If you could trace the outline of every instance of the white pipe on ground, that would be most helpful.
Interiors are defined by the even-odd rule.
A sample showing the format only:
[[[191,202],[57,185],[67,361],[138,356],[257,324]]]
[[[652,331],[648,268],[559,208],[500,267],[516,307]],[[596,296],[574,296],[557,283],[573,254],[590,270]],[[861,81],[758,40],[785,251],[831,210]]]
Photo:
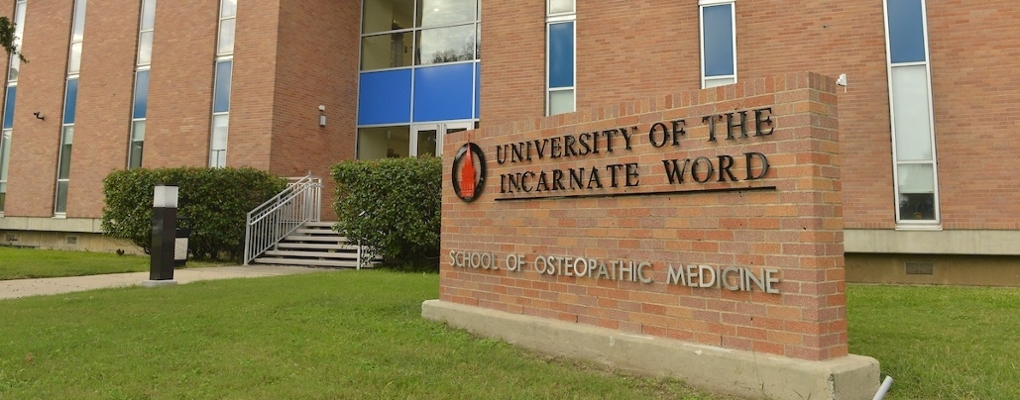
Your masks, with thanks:
[[[885,379],[880,387],[878,391],[875,395],[872,400],[882,400],[890,388],[893,382],[893,378],[887,375]]]

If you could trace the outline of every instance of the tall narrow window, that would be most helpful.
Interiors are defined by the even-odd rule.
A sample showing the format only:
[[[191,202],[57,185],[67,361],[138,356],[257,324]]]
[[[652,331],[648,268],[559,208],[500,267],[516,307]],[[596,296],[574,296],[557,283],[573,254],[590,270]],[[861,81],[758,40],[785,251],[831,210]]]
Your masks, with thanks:
[[[134,96],[132,111],[132,121],[130,131],[130,143],[128,153],[128,169],[141,168],[143,155],[146,125],[147,103],[149,79],[149,71],[151,67],[151,59],[155,16],[156,0],[143,0],[141,10],[137,56]]]
[[[885,0],[887,39],[888,76],[890,92],[891,122],[897,222],[905,224],[937,224],[939,220],[938,181],[936,163],[935,141],[926,19],[925,0]]]
[[[20,64],[20,59],[15,55],[11,55],[5,88],[2,127],[2,133],[0,133],[0,217],[4,211],[7,189],[7,185],[10,162],[11,144],[13,128],[14,113]],[[17,0],[15,7],[15,33],[13,43],[20,52],[24,28],[26,0]]]
[[[576,99],[575,74],[576,12],[574,0],[548,0],[547,9],[547,58],[547,115],[553,115],[571,112],[575,111]]]
[[[702,57],[702,88],[708,88],[735,83],[737,81],[736,66],[735,4],[734,0],[700,0],[701,47]]]
[[[75,0],[74,5],[71,42],[70,46],[65,94],[60,146],[58,152],[58,169],[54,214],[61,217],[66,214],[69,186],[72,148],[80,67],[82,52],[83,35],[85,22],[86,0]]]
[[[228,132],[233,50],[234,42],[237,0],[221,0],[218,41],[217,42],[217,55],[215,67],[212,120],[210,150],[210,167],[226,167],[227,137]]]

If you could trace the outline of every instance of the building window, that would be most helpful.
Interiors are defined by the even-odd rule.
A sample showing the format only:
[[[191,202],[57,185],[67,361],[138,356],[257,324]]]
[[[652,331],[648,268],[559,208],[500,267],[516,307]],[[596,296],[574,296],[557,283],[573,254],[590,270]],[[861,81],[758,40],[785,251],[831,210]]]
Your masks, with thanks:
[[[79,77],[86,9],[86,0],[75,0],[74,5],[71,42],[70,46],[65,94],[60,146],[58,152],[58,169],[54,213],[58,216],[66,215],[69,188],[70,172],[76,110],[76,102],[79,85]]]
[[[546,26],[547,46],[547,111],[547,115],[555,115],[575,111],[576,99],[575,80],[576,72],[575,65],[576,21],[575,4],[573,0],[549,0],[547,4],[547,22]]]
[[[369,159],[436,154],[441,152],[442,135],[473,124],[478,117],[480,68],[480,1],[474,0],[363,0],[361,53],[358,95],[358,124],[356,156],[360,159]]]
[[[142,162],[146,125],[147,103],[149,80],[149,70],[140,70],[136,72],[134,99],[132,110],[132,123],[130,131],[130,141],[128,163],[128,169],[141,168]]]
[[[142,164],[146,126],[147,102],[154,27],[156,0],[143,0],[141,10],[136,67],[134,98],[132,110],[132,120],[130,130],[128,157],[128,169],[140,168]]]
[[[13,128],[14,113],[20,64],[20,59],[15,55],[11,55],[5,88],[2,127],[0,131],[0,217],[4,211],[7,189]],[[26,0],[18,0],[15,5],[15,32],[13,40],[15,46],[20,52],[24,28]]]
[[[474,60],[477,59],[478,0],[419,0],[415,1],[391,0],[365,0],[363,10],[362,45],[361,67],[363,71]]]
[[[23,38],[25,16],[26,0],[18,0],[15,7],[15,34],[13,43],[18,51],[21,52],[21,45]],[[17,82],[20,68],[20,58],[14,55],[10,60],[10,67],[8,77],[8,85]]]
[[[215,70],[209,166],[214,167],[226,167],[227,140],[228,134],[233,50],[234,46],[237,0],[221,0],[219,31],[217,46],[217,56],[215,64]]]
[[[383,127],[358,128],[357,154],[357,158],[361,160],[366,160],[388,158],[407,157],[411,155],[410,150],[410,126],[385,126]]]
[[[699,0],[701,33],[701,54],[702,88],[708,88],[737,83],[736,64],[735,2],[731,0]]]
[[[936,165],[936,153],[926,21],[925,0],[885,0],[889,90],[894,171],[897,224],[938,224],[939,218],[938,179]]]

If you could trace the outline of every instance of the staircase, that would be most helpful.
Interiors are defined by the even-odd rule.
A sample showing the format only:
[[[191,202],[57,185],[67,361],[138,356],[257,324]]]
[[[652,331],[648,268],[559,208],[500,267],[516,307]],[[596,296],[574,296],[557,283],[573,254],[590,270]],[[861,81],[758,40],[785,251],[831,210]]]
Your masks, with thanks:
[[[285,237],[271,249],[266,251],[252,261],[259,264],[292,265],[337,268],[352,268],[357,269],[374,267],[377,263],[381,262],[381,257],[371,255],[363,247],[348,242],[346,238],[331,229],[335,222],[306,222]]]
[[[252,263],[359,269],[374,266],[382,260],[367,247],[352,243],[332,230],[333,222],[320,222],[322,180],[309,174],[303,177],[292,178],[285,189],[250,212],[246,218],[244,256],[244,265]]]

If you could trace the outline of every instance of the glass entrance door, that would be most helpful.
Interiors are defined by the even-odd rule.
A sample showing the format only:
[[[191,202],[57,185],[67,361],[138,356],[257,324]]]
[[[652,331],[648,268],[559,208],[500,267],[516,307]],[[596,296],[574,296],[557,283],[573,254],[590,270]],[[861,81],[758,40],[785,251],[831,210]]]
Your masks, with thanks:
[[[473,128],[474,122],[452,122],[450,123],[439,123],[414,125],[411,130],[410,147],[410,152],[412,156],[426,155],[432,155],[436,156],[441,155],[443,144],[443,137],[447,134],[465,131]]]
[[[428,124],[424,125],[416,125],[412,127],[412,133],[410,143],[412,156],[428,155],[437,156],[437,149],[441,149],[441,144],[437,143],[441,138],[440,131],[443,124]]]

